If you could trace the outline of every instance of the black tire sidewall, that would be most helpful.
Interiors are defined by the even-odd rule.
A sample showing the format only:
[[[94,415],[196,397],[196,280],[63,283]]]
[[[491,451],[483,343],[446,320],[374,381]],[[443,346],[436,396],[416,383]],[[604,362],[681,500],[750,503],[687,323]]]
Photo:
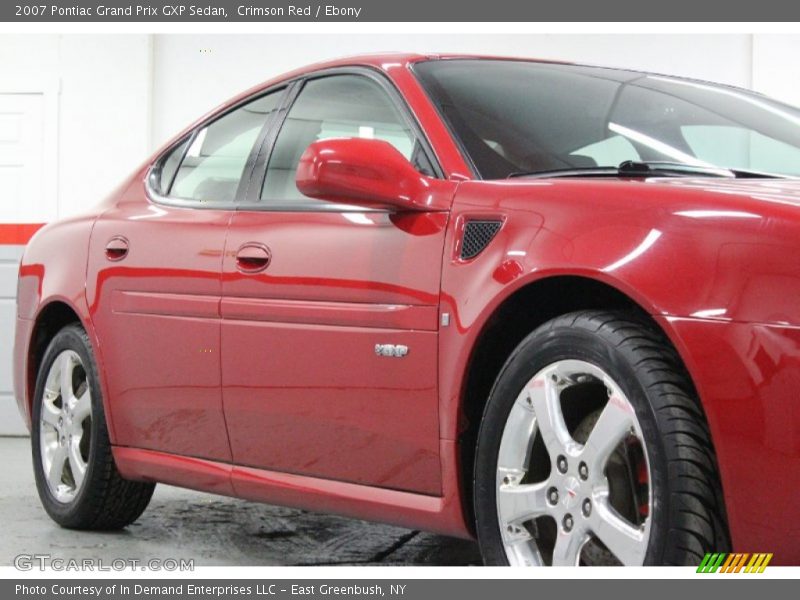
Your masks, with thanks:
[[[666,518],[668,514],[667,462],[655,416],[642,383],[636,375],[632,351],[624,347],[619,347],[602,333],[576,327],[561,326],[549,327],[544,326],[525,339],[503,367],[488,400],[480,428],[476,453],[474,480],[474,499],[477,535],[485,563],[492,565],[508,565],[500,533],[496,502],[496,478],[497,460],[502,434],[512,406],[525,386],[540,370],[558,361],[571,359],[585,361],[602,369],[617,383],[633,406],[642,431],[649,462],[653,513],[651,517],[649,544],[644,564],[660,564],[663,538],[667,530]]]
[[[84,330],[79,325],[72,325],[63,329],[53,338],[42,359],[36,379],[35,390],[32,408],[32,422],[31,433],[33,466],[38,493],[45,509],[52,519],[63,526],[69,527],[80,521],[86,511],[90,509],[91,487],[96,476],[97,454],[107,448],[107,443],[101,438],[105,433],[105,422],[102,401],[102,393],[97,375],[97,369],[92,350],[88,344]],[[44,474],[41,456],[39,423],[46,380],[49,371],[57,357],[66,350],[71,350],[77,353],[81,360],[86,373],[92,400],[92,409],[88,465],[84,481],[77,495],[68,504],[58,501],[50,490]]]

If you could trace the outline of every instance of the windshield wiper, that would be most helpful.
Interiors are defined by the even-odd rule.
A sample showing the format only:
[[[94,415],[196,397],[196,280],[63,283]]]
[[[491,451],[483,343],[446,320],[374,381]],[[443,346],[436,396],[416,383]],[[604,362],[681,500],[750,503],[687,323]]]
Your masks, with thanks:
[[[622,175],[639,175],[648,176],[664,174],[695,175],[726,177],[732,178],[736,175],[728,169],[695,165],[685,163],[664,161],[639,161],[627,160],[618,165],[618,172]]]
[[[619,176],[619,169],[615,167],[609,167],[581,167],[544,170],[543,171],[513,172],[506,177],[509,178],[540,178],[563,177],[599,177],[610,176],[614,177]]]
[[[708,176],[728,178],[786,178],[786,176],[747,170],[722,168],[665,161],[635,161],[629,160],[621,163],[617,167],[605,166],[578,168],[568,168],[540,171],[511,173],[508,178],[528,177],[535,178],[574,177],[647,177],[670,176]]]
[[[710,175],[722,177],[745,178],[786,178],[786,176],[770,173],[749,170],[700,165],[666,161],[636,161],[628,160],[620,164],[617,169],[620,174],[629,175],[640,174],[644,175],[663,174],[690,174],[705,176]]]

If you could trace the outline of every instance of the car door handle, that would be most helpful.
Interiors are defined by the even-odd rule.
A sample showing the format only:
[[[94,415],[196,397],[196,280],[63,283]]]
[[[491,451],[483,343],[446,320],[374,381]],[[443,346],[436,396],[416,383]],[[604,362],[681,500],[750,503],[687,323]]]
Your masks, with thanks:
[[[105,248],[105,252],[107,260],[116,261],[121,260],[127,256],[129,249],[129,245],[128,240],[121,236],[114,236],[107,244]]]
[[[244,244],[240,247],[236,254],[236,265],[238,270],[244,273],[256,273],[264,271],[269,265],[271,261],[271,254],[269,249],[265,245],[258,243],[253,242]]]

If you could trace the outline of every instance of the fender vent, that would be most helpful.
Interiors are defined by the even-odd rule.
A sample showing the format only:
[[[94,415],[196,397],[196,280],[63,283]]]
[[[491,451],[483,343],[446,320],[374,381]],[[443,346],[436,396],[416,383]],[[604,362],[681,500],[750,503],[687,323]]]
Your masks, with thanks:
[[[475,257],[482,252],[501,228],[502,222],[498,220],[476,220],[469,221],[465,224],[460,254],[460,259],[465,260],[470,259]]]

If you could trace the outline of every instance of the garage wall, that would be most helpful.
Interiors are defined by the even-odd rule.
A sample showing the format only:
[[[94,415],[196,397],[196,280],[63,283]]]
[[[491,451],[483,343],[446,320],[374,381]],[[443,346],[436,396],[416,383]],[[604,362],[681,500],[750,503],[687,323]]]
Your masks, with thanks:
[[[241,90],[284,72],[315,61],[364,52],[395,51],[479,53],[549,58],[683,75],[751,88],[800,106],[800,35],[524,35],[291,35],[0,35],[0,94],[10,91],[32,94],[31,102],[41,103],[41,192],[38,197],[0,188],[0,223],[40,223],[79,212],[94,205],[153,150],[194,119]],[[17,238],[4,240],[0,226],[0,435],[24,432],[11,397],[10,348],[12,344],[16,266],[22,249]]]
[[[12,89],[15,81],[28,88],[35,84],[53,90],[58,94],[56,139],[48,141],[48,149],[57,144],[57,165],[48,166],[48,172],[42,174],[45,179],[56,182],[57,201],[52,212],[25,216],[47,220],[77,212],[91,206],[147,156],[150,146],[150,112],[152,61],[152,37],[145,35],[83,36],[71,35],[0,35],[0,92]],[[0,222],[7,222],[9,206],[0,202]]]
[[[753,89],[796,106],[800,106],[800,62],[796,61],[800,53],[800,35],[756,35],[753,40],[752,66],[753,70]]]
[[[0,338],[2,342],[0,346],[0,434],[20,434],[25,432],[14,400],[11,375],[12,367],[12,351],[15,308],[16,279],[17,265],[22,252],[22,246],[0,246]]]

